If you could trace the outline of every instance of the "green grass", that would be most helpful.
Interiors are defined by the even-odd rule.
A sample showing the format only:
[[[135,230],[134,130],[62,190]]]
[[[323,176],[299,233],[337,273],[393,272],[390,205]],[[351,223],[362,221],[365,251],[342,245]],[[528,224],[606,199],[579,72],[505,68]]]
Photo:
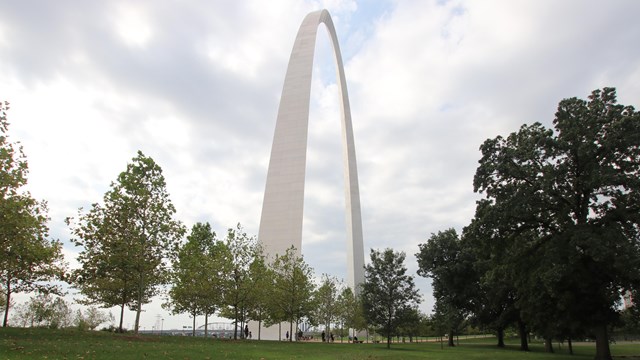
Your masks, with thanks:
[[[56,330],[9,328],[0,330],[0,360],[9,359],[211,359],[363,359],[411,359],[424,358],[433,360],[452,359],[526,359],[574,360],[593,359],[595,346],[591,343],[574,343],[574,356],[568,356],[566,345],[560,349],[556,345],[556,354],[544,353],[541,344],[535,343],[531,345],[532,352],[519,352],[516,340],[507,341],[507,349],[498,349],[495,345],[495,339],[469,339],[460,341],[460,346],[453,348],[441,347],[440,342],[392,344],[391,350],[387,350],[385,344],[356,344],[340,343],[326,344],[314,342],[293,343],[269,341],[241,341],[219,340],[185,337],[134,336],[125,334],[113,334],[102,332],[82,332],[71,330]],[[640,355],[640,343],[612,343],[612,351],[615,356]]]

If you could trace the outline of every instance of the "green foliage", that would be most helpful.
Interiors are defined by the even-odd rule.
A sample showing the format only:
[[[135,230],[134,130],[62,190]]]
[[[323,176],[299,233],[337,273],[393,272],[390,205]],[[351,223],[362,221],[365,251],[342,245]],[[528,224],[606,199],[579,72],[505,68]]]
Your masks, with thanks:
[[[251,282],[251,291],[247,303],[248,303],[247,320],[258,321],[258,330],[257,339],[261,340],[261,330],[263,322],[270,322],[270,310],[273,306],[270,294],[275,281],[273,271],[267,264],[262,249],[258,244],[256,256],[250,265],[249,271]]]
[[[138,151],[137,155],[111,186],[110,190],[104,195],[103,204],[93,204],[91,210],[84,214],[79,210],[78,224],[72,227],[75,245],[84,247],[77,258],[82,267],[74,273],[74,283],[87,298],[87,303],[101,304],[106,307],[117,305],[121,307],[120,326],[121,331],[124,307],[127,306],[136,311],[135,332],[138,331],[140,316],[143,305],[149,302],[151,297],[159,293],[159,286],[168,282],[169,274],[165,260],[171,256],[184,233],[184,227],[173,218],[176,211],[169,198],[161,168],[149,157]]]
[[[463,328],[467,315],[474,309],[477,298],[479,281],[474,268],[476,260],[471,251],[462,242],[453,228],[433,235],[428,239],[427,243],[419,245],[420,252],[416,255],[419,267],[418,275],[432,278],[432,286],[436,303],[434,307],[436,317],[441,324],[446,327],[449,335],[448,346],[454,346],[453,337]]]
[[[354,329],[354,334],[351,336],[355,336],[355,332],[365,329],[367,324],[365,318],[361,298],[357,296],[350,287],[346,286],[340,293],[337,300],[338,314],[338,318],[341,324],[348,329]]]
[[[63,298],[56,296],[55,297],[48,294],[38,294],[33,296],[26,302],[18,306],[15,316],[17,322],[23,327],[44,327],[52,329],[66,328],[71,326],[73,322],[73,313],[68,303]]]
[[[21,146],[9,142],[7,133],[9,124],[6,115],[9,103],[0,101],[0,282],[2,283],[4,312],[3,328],[7,326],[12,293],[29,292],[36,290],[45,293],[61,293],[61,288],[50,281],[64,279],[65,266],[63,262],[62,245],[58,240],[48,240],[48,219],[46,202],[33,199],[30,193],[22,189],[27,183],[28,165]]]
[[[260,249],[255,238],[247,234],[243,229],[239,222],[235,228],[229,228],[225,242],[228,252],[224,265],[227,270],[225,276],[225,281],[223,302],[225,306],[221,311],[220,315],[234,320],[234,339],[238,339],[238,325],[242,327],[250,309],[250,303],[252,291],[252,282],[250,270],[251,265],[260,253]]]
[[[315,285],[312,281],[313,269],[304,261],[303,257],[297,255],[296,249],[292,246],[282,255],[277,255],[272,266],[274,277],[274,287],[271,294],[275,321],[286,321],[290,323],[289,335],[297,331],[298,325],[301,320],[310,316],[314,306],[312,299],[312,295],[315,289]],[[290,336],[290,342],[294,336]]]
[[[112,314],[103,312],[99,310],[93,306],[89,306],[83,313],[82,310],[78,309],[75,316],[74,320],[74,325],[80,330],[95,330],[97,327],[106,322],[113,322],[114,318]]]
[[[216,234],[212,230],[209,223],[196,223],[187,237],[187,241],[178,249],[177,254],[173,260],[172,273],[172,281],[173,285],[169,292],[169,300],[164,306],[170,309],[175,314],[188,312],[195,323],[197,315],[211,316],[222,304],[225,283],[224,278],[228,271],[228,264],[225,260],[229,257],[227,245],[216,239]],[[193,328],[195,334],[195,324]]]
[[[338,295],[339,285],[337,278],[324,274],[323,274],[320,286],[313,292],[313,308],[311,312],[312,323],[320,325],[326,333],[330,333],[332,324],[338,319],[338,315],[340,310],[338,306]]]
[[[528,325],[546,338],[553,336],[577,336],[581,331],[593,330],[598,348],[596,359],[610,359],[607,328],[618,316],[617,308],[621,292],[637,288],[640,282],[640,273],[628,269],[637,269],[640,263],[640,114],[632,107],[617,104],[615,88],[592,91],[588,101],[575,98],[561,100],[554,121],[555,133],[539,124],[524,125],[506,138],[489,139],[481,146],[482,156],[474,181],[474,189],[487,197],[479,203],[473,225],[477,246],[489,250],[489,256],[495,258],[494,267],[506,275],[514,291],[515,305]]]
[[[391,337],[396,334],[398,328],[406,317],[405,313],[414,309],[421,300],[414,284],[413,277],[406,274],[407,270],[404,264],[405,254],[401,252],[396,252],[388,248],[383,251],[371,250],[371,262],[365,266],[365,281],[362,291],[362,299],[365,317],[370,325],[377,327],[377,331],[387,338],[387,347],[390,347]]]

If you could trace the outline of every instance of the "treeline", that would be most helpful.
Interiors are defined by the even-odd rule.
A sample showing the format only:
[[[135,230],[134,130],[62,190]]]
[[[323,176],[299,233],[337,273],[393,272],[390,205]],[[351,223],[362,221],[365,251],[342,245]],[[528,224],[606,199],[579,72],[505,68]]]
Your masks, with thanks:
[[[7,102],[0,107],[0,252],[1,303],[5,309],[3,327],[7,326],[10,309],[14,303],[11,295],[17,292],[35,292],[36,296],[17,308],[16,320],[30,326],[66,327],[74,321],[85,328],[87,320],[79,314],[73,321],[68,305],[62,298],[51,295],[64,295],[63,284],[68,283],[80,292],[79,304],[106,308],[119,307],[117,331],[123,331],[124,312],[128,309],[136,313],[133,331],[138,333],[143,307],[160,294],[165,300],[163,307],[173,313],[189,313],[193,318],[195,328],[196,316],[204,316],[206,325],[209,317],[215,315],[231,319],[235,325],[234,339],[243,335],[238,333],[249,320],[258,322],[259,328],[285,322],[289,324],[289,340],[293,340],[302,323],[323,327],[328,335],[335,328],[360,330],[372,326],[390,337],[401,323],[406,323],[410,318],[400,316],[410,310],[416,312],[418,296],[404,266],[404,253],[372,251],[372,263],[367,266],[368,285],[355,291],[326,273],[316,285],[314,272],[294,248],[267,259],[255,237],[246,234],[240,224],[228,230],[224,239],[219,239],[208,223],[197,223],[189,230],[175,217],[176,211],[170,199],[161,167],[151,158],[139,151],[99,201],[65,220],[72,234],[71,242],[79,248],[78,269],[67,270],[60,240],[49,240],[46,202],[35,200],[24,188],[27,182],[28,164],[20,146],[8,140]]]
[[[428,319],[416,309],[421,299],[404,264],[405,254],[388,249],[372,251],[362,288],[352,290],[327,274],[315,285],[313,271],[293,248],[268,260],[254,237],[246,234],[240,225],[229,230],[223,239],[218,239],[208,223],[196,223],[187,235],[187,228],[175,218],[176,211],[169,198],[160,166],[140,151],[111,185],[101,201],[67,220],[80,253],[81,268],[70,272],[64,267],[60,241],[48,239],[46,202],[34,200],[24,189],[29,168],[21,147],[7,140],[6,102],[0,106],[0,272],[6,327],[12,292],[60,293],[60,279],[78,288],[86,304],[120,308],[120,329],[125,308],[137,311],[134,332],[138,330],[143,305],[169,288],[164,306],[173,313],[186,313],[207,318],[215,314],[232,319],[238,328],[250,320],[266,326],[288,321],[290,334],[295,335],[301,322],[332,328],[372,329],[386,337],[424,333],[426,326],[440,334],[448,333],[450,346],[454,335],[469,324],[496,332],[501,347],[506,328],[518,328],[522,350],[528,350],[528,335],[535,334],[545,339],[550,352],[552,339],[596,338],[596,359],[610,359],[609,332],[622,316],[638,324],[635,306],[623,314],[620,310],[621,294],[630,294],[633,299],[640,284],[640,114],[633,107],[617,104],[615,89],[594,90],[587,100],[572,98],[560,101],[551,130],[536,122],[506,136],[486,140],[480,148],[482,155],[473,181],[474,191],[482,195],[470,224],[459,235],[452,229],[440,231],[421,244],[417,255],[420,275],[431,278],[436,302],[433,315]]]
[[[548,129],[538,123],[523,126],[508,136],[485,140],[480,148],[482,155],[474,179],[474,190],[484,197],[477,202],[475,216],[459,236],[453,228],[433,234],[417,253],[421,275],[432,278],[435,300],[435,316],[448,326],[452,336],[462,322],[468,319],[497,333],[499,346],[503,346],[504,329],[514,325],[520,330],[521,350],[528,350],[528,334],[533,333],[545,339],[548,351],[552,351],[551,339],[569,340],[571,350],[571,339],[596,338],[596,359],[610,359],[609,332],[621,317],[620,304],[622,294],[631,293],[633,300],[640,283],[640,114],[633,107],[617,104],[615,88],[593,91],[587,100],[572,98],[560,101],[553,123],[554,129]]]

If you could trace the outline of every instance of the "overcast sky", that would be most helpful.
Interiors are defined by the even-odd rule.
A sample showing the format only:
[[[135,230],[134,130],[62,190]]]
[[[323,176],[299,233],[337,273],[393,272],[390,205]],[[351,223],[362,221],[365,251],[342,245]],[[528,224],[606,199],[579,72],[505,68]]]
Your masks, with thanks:
[[[35,198],[48,200],[51,235],[64,241],[67,260],[73,265],[76,252],[63,219],[99,201],[139,149],[154,159],[163,169],[178,218],[189,228],[197,221],[210,222],[221,239],[228,228],[240,222],[250,234],[257,235],[270,150],[279,99],[289,56],[298,27],[307,12],[327,8],[333,17],[343,56],[352,112],[360,185],[366,260],[371,249],[393,248],[407,253],[407,266],[414,275],[417,267],[414,255],[432,233],[452,227],[459,231],[470,222],[478,195],[473,192],[472,180],[480,155],[478,148],[485,139],[514,132],[524,123],[540,122],[550,127],[559,100],[570,97],[586,98],[593,89],[616,86],[620,103],[640,107],[640,1],[623,1],[415,1],[349,0],[199,1],[7,1],[0,1],[0,100],[9,100],[10,140],[22,142],[30,165],[29,188]],[[325,273],[346,279],[344,198],[339,115],[335,70],[328,36],[323,27],[317,41],[310,120],[302,254],[318,276]],[[159,313],[165,320],[164,328],[179,328],[190,323],[186,316],[168,316],[156,298],[143,315],[142,325],[150,329]],[[429,313],[433,304],[428,280],[415,276],[425,298],[421,308]]]

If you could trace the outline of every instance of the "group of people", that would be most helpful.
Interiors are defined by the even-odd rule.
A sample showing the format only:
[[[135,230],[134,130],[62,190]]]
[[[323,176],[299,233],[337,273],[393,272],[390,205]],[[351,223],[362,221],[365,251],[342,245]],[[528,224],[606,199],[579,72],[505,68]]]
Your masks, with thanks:
[[[300,330],[299,329],[296,335],[297,335],[296,341],[302,340],[306,340],[303,336],[303,332]],[[285,336],[287,341],[289,340],[289,331],[286,331],[286,332]]]
[[[324,329],[321,334],[322,342],[334,342],[334,336],[331,332],[329,338],[326,338],[326,335]]]

